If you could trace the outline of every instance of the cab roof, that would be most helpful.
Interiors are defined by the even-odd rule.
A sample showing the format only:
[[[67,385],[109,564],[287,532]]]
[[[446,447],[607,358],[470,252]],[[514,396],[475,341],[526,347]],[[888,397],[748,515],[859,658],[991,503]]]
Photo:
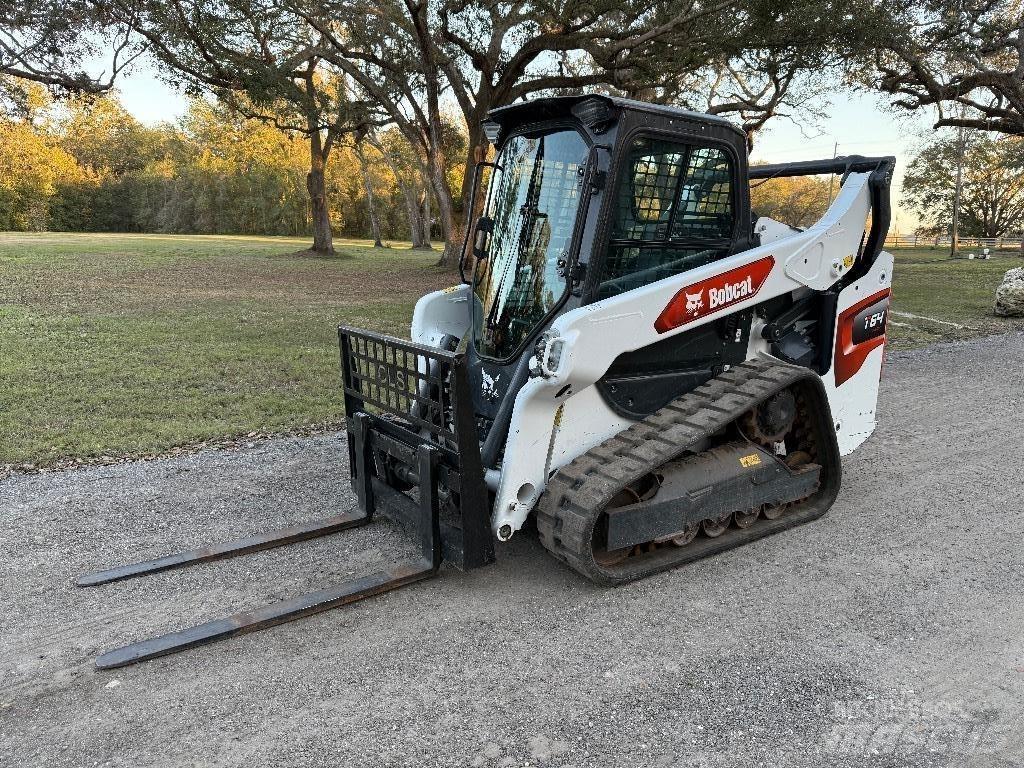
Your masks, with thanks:
[[[492,123],[499,127],[502,133],[507,133],[508,128],[526,123],[573,115],[587,124],[606,122],[617,118],[619,113],[625,110],[725,127],[744,137],[743,130],[724,117],[697,112],[667,105],[656,104],[601,94],[582,94],[575,96],[544,97],[496,108],[489,111],[484,123]]]

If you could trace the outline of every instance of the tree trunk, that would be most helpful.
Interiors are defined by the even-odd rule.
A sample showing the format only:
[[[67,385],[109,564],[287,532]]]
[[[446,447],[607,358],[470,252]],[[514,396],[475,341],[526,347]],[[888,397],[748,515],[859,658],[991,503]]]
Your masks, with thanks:
[[[423,223],[420,205],[416,195],[409,185],[399,180],[400,188],[406,203],[410,230],[411,249],[429,249],[429,241],[424,242],[423,233]]]
[[[374,242],[374,248],[383,248],[379,218],[376,209],[372,184],[367,170],[364,156],[361,148],[358,144],[355,149],[357,157],[367,202],[367,206]]]
[[[964,157],[964,128],[958,128],[958,148],[952,218],[951,227],[951,258],[956,256],[959,249],[959,224],[962,190],[962,176]]]
[[[483,134],[481,123],[482,117],[469,122],[466,164],[461,186],[461,193],[462,207],[470,209],[471,215],[475,215],[483,198],[485,190],[476,189],[476,200],[469,201],[476,165],[486,159],[488,144]]]
[[[445,266],[458,262],[462,242],[460,238],[456,243],[455,235],[461,236],[455,217],[453,196],[447,183],[445,162],[439,146],[417,144],[415,138],[407,138],[414,150],[421,153],[418,158],[419,169],[426,188],[425,197],[424,229],[427,243],[431,243],[431,217],[429,199],[432,190],[436,200],[438,209],[438,221],[445,246],[437,265]]]
[[[437,199],[439,219],[445,239],[445,248],[438,262],[438,266],[449,266],[459,261],[461,252],[461,234],[455,202],[447,182],[447,162],[442,149],[442,137],[443,129],[440,105],[440,70],[437,64],[435,45],[431,29],[427,3],[421,2],[414,4],[407,0],[406,4],[409,9],[422,60],[426,101],[427,131],[427,163],[431,186]]]
[[[444,249],[440,258],[437,262],[438,266],[450,266],[458,263],[461,255],[462,241],[462,227],[457,218],[455,204],[443,172],[444,168],[442,160],[440,163],[432,162],[429,167],[430,179],[430,184],[437,200],[439,221],[445,242]],[[435,151],[440,152],[439,148]]]
[[[424,243],[423,232],[423,226],[419,202],[416,192],[403,176],[402,171],[395,159],[376,138],[371,135],[367,137],[367,142],[380,153],[391,171],[402,194],[406,204],[410,230],[411,249],[431,249],[429,236]]]
[[[429,188],[424,187],[422,194],[422,201],[420,204],[420,219],[422,226],[422,236],[426,249],[432,249],[432,214]]]
[[[325,174],[326,159],[323,152],[322,139],[319,131],[311,131],[310,136],[310,171],[307,176],[307,189],[310,199],[313,230],[313,241],[312,250],[318,254],[330,255],[335,253],[326,193]]]
[[[488,144],[482,130],[480,119],[470,119],[468,123],[468,137],[466,163],[458,202],[453,200],[450,216],[450,229],[444,226],[446,214],[440,199],[439,203],[442,226],[446,233],[445,237],[446,241],[445,251],[438,263],[442,266],[458,263],[463,257],[462,249],[464,245],[466,228],[480,212],[486,190],[480,187],[476,188],[474,199],[470,201],[476,165],[486,159]],[[482,114],[486,114],[486,107],[482,107],[477,110]]]

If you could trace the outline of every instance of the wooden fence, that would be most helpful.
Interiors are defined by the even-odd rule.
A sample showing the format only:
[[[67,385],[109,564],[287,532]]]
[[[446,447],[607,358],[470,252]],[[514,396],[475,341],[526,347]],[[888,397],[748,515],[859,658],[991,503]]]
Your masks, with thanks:
[[[949,249],[951,245],[951,238],[947,236],[937,237],[912,234],[908,235],[895,235],[891,234],[886,237],[885,248],[942,248]],[[1014,250],[1024,252],[1024,236],[1019,235],[1011,237],[988,238],[964,237],[959,238],[959,250],[969,249]]]

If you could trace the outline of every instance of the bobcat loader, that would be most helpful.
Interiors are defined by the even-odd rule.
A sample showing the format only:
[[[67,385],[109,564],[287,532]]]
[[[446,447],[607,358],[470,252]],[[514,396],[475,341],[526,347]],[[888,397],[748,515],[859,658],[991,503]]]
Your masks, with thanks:
[[[418,542],[421,558],[348,583],[120,648],[98,658],[100,668],[117,667],[335,607],[435,575],[444,561],[461,570],[481,567],[533,517],[542,544],[554,557],[597,583],[618,585],[815,520],[831,506],[840,488],[841,457],[857,448],[873,431],[894,258],[881,249],[888,224],[892,157],[852,157],[749,168],[744,134],[725,119],[673,108],[596,95],[542,99],[495,109],[483,124],[495,158],[476,167],[475,183],[486,184],[482,213],[468,230],[461,285],[425,295],[416,303],[410,342],[348,327],[339,328],[350,469],[359,510],[308,524],[84,576],[78,583],[91,585],[272,547],[368,523],[377,512],[403,527]],[[751,214],[750,181],[812,174],[841,174],[841,189],[820,221],[803,231]]]

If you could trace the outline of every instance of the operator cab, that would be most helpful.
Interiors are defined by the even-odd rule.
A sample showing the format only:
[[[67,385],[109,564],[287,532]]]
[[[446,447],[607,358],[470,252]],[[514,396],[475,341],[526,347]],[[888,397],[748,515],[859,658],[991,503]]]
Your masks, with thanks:
[[[559,314],[678,274],[752,247],[745,135],[725,119],[674,108],[597,95],[540,99],[492,110],[483,126],[495,149],[493,161],[477,166],[475,183],[486,186],[482,212],[472,228],[473,258],[463,262],[463,280],[474,287],[467,353],[484,466],[494,467],[504,444],[515,396],[529,376],[529,362],[541,334]],[[620,390],[615,385],[602,389],[606,396]],[[720,358],[720,350],[709,348],[708,355]]]

